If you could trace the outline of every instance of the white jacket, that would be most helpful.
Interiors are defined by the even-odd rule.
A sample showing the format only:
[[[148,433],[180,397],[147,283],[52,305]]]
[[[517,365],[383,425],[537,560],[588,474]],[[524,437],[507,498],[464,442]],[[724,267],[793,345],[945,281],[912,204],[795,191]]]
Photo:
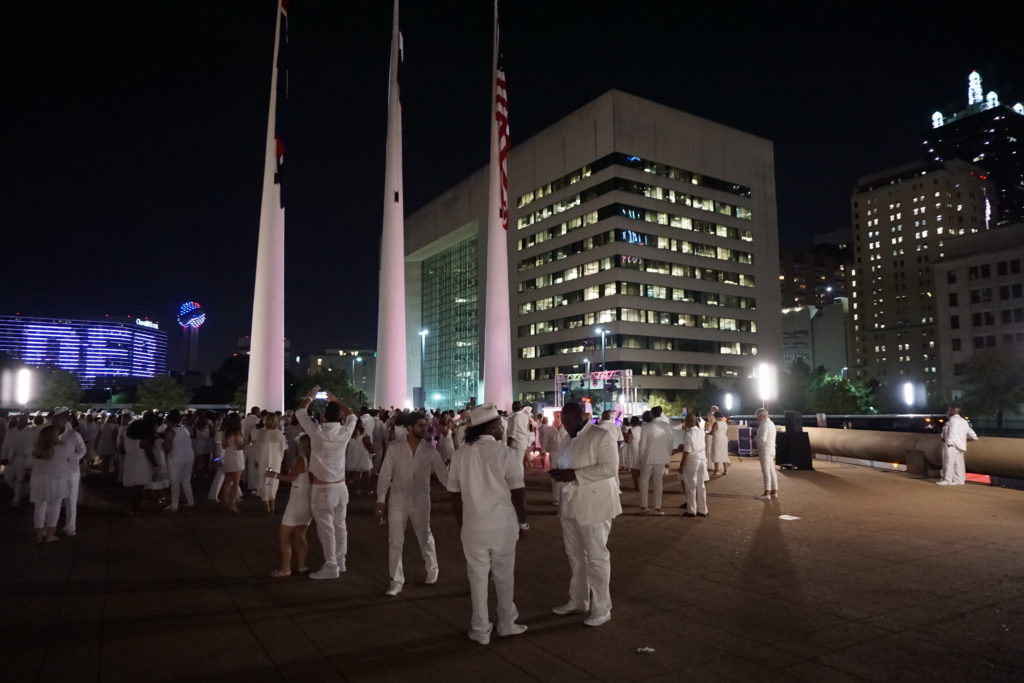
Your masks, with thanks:
[[[670,461],[675,440],[674,434],[669,423],[657,419],[642,425],[639,449],[640,465],[664,465]]]
[[[325,482],[342,481],[345,476],[345,457],[348,443],[355,428],[357,417],[353,414],[349,414],[343,423],[331,422],[320,425],[314,423],[305,410],[298,410],[295,417],[311,439],[311,456],[308,471],[319,480]]]
[[[777,427],[769,417],[759,424],[756,434],[755,441],[759,456],[774,456],[776,453],[776,439]]]
[[[966,442],[979,439],[976,434],[965,419],[960,414],[953,414],[947,421],[943,429],[942,436],[942,442],[947,445],[956,448],[961,451],[966,451]]]
[[[582,525],[588,525],[612,519],[623,512],[619,497],[618,472],[618,453],[615,441],[607,431],[588,423],[568,444],[559,457],[559,467],[574,469],[576,480],[561,487],[560,515],[575,520]]]

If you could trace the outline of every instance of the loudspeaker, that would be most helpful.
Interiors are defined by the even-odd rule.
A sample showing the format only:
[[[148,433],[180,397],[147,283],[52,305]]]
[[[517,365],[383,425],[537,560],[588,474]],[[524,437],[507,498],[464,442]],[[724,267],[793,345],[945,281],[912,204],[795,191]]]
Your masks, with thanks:
[[[799,433],[803,431],[802,418],[802,413],[798,411],[785,411],[785,424],[787,433]]]

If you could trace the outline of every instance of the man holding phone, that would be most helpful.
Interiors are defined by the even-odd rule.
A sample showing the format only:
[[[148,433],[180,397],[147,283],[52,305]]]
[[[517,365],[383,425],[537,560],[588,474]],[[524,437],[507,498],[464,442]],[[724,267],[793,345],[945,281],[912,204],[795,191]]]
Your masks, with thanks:
[[[355,427],[357,419],[352,410],[348,407],[330,391],[325,392],[328,402],[321,425],[316,424],[308,414],[308,406],[317,397],[320,387],[315,387],[299,406],[296,412],[296,418],[311,441],[309,476],[311,484],[311,509],[324,555],[324,566],[309,575],[313,579],[335,579],[346,571],[345,560],[347,552],[347,527],[346,523],[348,492],[345,482],[345,455],[347,446]]]

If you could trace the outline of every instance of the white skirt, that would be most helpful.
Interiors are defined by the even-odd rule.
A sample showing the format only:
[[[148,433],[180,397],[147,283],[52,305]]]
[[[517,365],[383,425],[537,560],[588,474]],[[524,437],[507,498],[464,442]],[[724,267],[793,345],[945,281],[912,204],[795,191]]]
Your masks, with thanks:
[[[42,460],[31,457],[32,472],[29,489],[31,503],[39,503],[58,504],[70,495],[70,488],[69,477],[64,474],[58,464],[51,460]]]
[[[147,486],[151,484],[153,479],[153,469],[149,462],[145,453],[139,445],[139,440],[125,438],[125,455],[123,473],[123,483],[125,487],[140,486]]]

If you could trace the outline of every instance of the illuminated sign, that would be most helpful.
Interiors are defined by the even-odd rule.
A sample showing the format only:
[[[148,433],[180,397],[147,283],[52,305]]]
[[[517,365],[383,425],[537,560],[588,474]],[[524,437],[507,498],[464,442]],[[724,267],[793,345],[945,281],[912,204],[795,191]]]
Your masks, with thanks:
[[[135,323],[137,325],[149,328],[158,330],[160,329],[158,323],[142,319],[136,318]]]
[[[983,100],[982,82],[980,74],[973,70],[969,76],[968,105],[980,104]]]
[[[97,377],[115,376],[151,377],[166,372],[167,334],[156,328],[156,323],[138,320],[134,322],[88,321],[0,316],[0,352],[29,365],[62,368],[77,375],[83,387],[92,387]]]

